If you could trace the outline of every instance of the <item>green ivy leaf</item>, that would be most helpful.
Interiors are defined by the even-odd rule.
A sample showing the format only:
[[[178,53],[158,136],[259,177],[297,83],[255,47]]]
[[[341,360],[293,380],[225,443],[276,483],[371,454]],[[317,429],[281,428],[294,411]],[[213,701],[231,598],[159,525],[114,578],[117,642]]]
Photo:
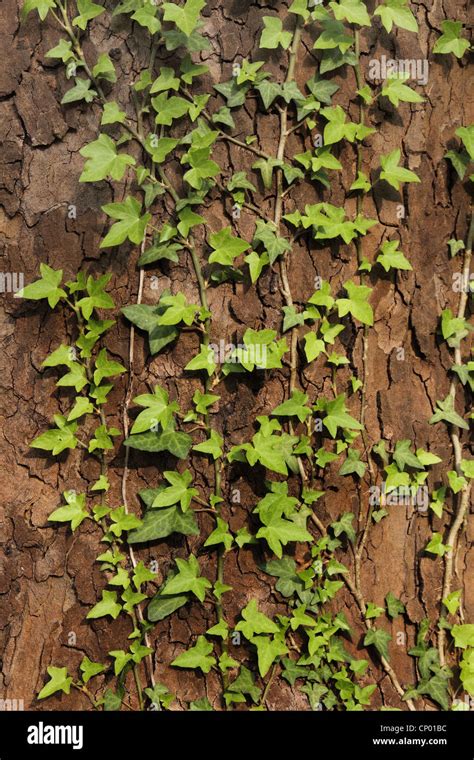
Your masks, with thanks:
[[[74,26],[76,26],[83,30],[85,30],[89,21],[92,20],[103,13],[104,9],[102,6],[95,3],[90,0],[77,0],[77,9],[79,15],[74,18],[72,22]]]
[[[68,674],[67,668],[58,668],[50,665],[47,669],[50,679],[41,690],[38,695],[37,699],[44,699],[59,691],[69,694],[71,685],[73,680]]]
[[[426,551],[441,557],[451,548],[443,544],[442,539],[442,534],[436,532],[431,535],[433,536],[425,548],[425,552]]]
[[[97,92],[91,88],[91,82],[89,79],[75,78],[75,86],[68,90],[63,97],[60,104],[67,104],[83,100],[87,103],[91,103],[97,95]]]
[[[185,592],[192,592],[203,603],[207,589],[213,587],[208,579],[200,575],[200,569],[196,557],[191,554],[189,560],[176,559],[176,563],[178,568],[178,573],[166,582],[160,593],[166,595],[181,594]]]
[[[388,644],[392,638],[390,634],[383,630],[374,627],[369,630],[365,636],[364,641],[365,646],[373,645],[379,654],[387,660],[389,660],[389,655]]]
[[[63,274],[63,270],[55,270],[41,262],[40,267],[41,278],[33,283],[19,290],[15,295],[16,298],[25,298],[35,300],[47,299],[50,307],[54,308],[62,297],[66,297],[65,291],[59,286],[62,281]]]
[[[121,611],[122,607],[117,601],[117,592],[104,590],[102,592],[102,599],[91,609],[87,615],[87,619],[94,619],[110,615],[113,619],[117,618]]]
[[[370,287],[363,285],[357,285],[351,281],[344,283],[344,288],[348,294],[348,298],[337,299],[336,302],[339,317],[345,316],[349,313],[356,319],[366,325],[372,326],[374,322],[373,311],[368,301],[372,291]]]
[[[271,638],[270,636],[255,636],[251,639],[251,643],[255,645],[257,649],[258,662],[259,672],[262,678],[267,674],[270,668],[277,658],[285,654],[288,654],[289,650],[279,636]]]
[[[286,50],[290,46],[292,38],[292,32],[284,31],[282,22],[279,17],[269,16],[263,16],[264,28],[260,41],[260,48],[265,49],[276,49],[280,45]]]
[[[436,400],[437,409],[429,421],[430,424],[435,424],[438,422],[443,421],[463,429],[469,430],[469,424],[454,410],[454,398],[450,394],[442,401]]]
[[[291,398],[276,407],[271,414],[275,416],[296,416],[303,423],[307,417],[311,415],[311,409],[307,406],[308,396],[299,390],[293,390],[292,393]]]
[[[209,438],[205,441],[192,447],[194,451],[211,455],[214,460],[216,460],[221,457],[223,453],[222,448],[224,441],[222,437],[214,430],[211,430]]]
[[[446,20],[441,22],[442,34],[437,40],[433,49],[433,53],[438,54],[447,54],[452,53],[458,58],[462,58],[465,52],[469,49],[470,45],[468,40],[460,36],[463,28],[462,22]]]
[[[235,258],[250,248],[250,244],[238,237],[233,236],[230,228],[225,228],[217,233],[213,233],[210,237],[210,246],[214,249],[209,258],[209,263],[218,263],[222,265],[232,265]]]
[[[385,598],[388,616],[392,619],[396,618],[400,614],[405,613],[405,605],[390,591]]]
[[[401,155],[400,149],[396,149],[385,156],[381,156],[380,161],[382,169],[380,175],[380,179],[385,180],[398,191],[401,183],[421,183],[419,177],[412,171],[399,166]]]
[[[425,99],[409,86],[403,83],[408,77],[408,75],[403,74],[396,77],[392,77],[388,79],[381,92],[381,95],[387,97],[394,106],[398,108],[400,102],[420,103],[425,101]]]
[[[142,205],[135,198],[128,196],[124,202],[106,204],[101,208],[105,213],[112,218],[118,220],[111,228],[106,236],[100,245],[101,248],[117,246],[121,244],[127,239],[137,245],[143,242],[147,225],[151,219],[151,213],[142,214]]]
[[[337,20],[345,20],[351,23],[361,26],[370,26],[371,22],[365,4],[362,0],[339,0],[339,2],[330,2],[329,4],[332,9]]]
[[[29,13],[34,10],[37,10],[41,21],[44,21],[50,9],[57,8],[55,0],[25,0],[25,1],[21,10],[21,16],[23,21]]]
[[[442,601],[443,604],[451,615],[455,614],[460,606],[462,594],[462,589],[459,589],[448,594]]]
[[[398,249],[399,241],[385,241],[380,248],[381,253],[377,257],[376,261],[381,264],[387,273],[390,269],[395,269],[411,271],[413,269],[410,263],[401,250]]]
[[[418,32],[418,25],[415,17],[408,6],[407,0],[384,0],[383,4],[378,5],[373,14],[380,16],[384,27],[388,33],[391,33],[393,24],[401,28],[414,32]]]
[[[85,507],[86,494],[78,494],[74,491],[64,491],[63,495],[66,502],[67,506],[60,507],[51,513],[48,519],[51,522],[70,522],[70,527],[73,532],[89,515]]]
[[[51,451],[54,457],[66,449],[75,449],[78,443],[78,441],[74,434],[77,428],[77,422],[68,423],[64,417],[60,415],[55,415],[54,421],[58,428],[49,430],[39,436],[32,441],[30,445],[32,448],[36,448],[44,450]]]
[[[195,646],[184,652],[172,661],[171,665],[177,667],[195,669],[199,669],[205,674],[209,673],[211,669],[216,663],[216,659],[210,654],[213,650],[213,645],[207,641],[206,636],[200,635]]]
[[[86,656],[84,656],[80,664],[80,669],[82,673],[82,679],[83,683],[87,684],[91,678],[105,671],[106,670],[106,666],[100,663],[93,662]]]
[[[127,154],[119,154],[115,144],[107,134],[100,134],[99,138],[81,149],[79,153],[87,159],[82,173],[79,179],[82,182],[96,182],[110,177],[115,180],[121,180],[126,170],[127,166],[135,165],[135,159]]]
[[[163,4],[164,16],[164,21],[172,21],[188,38],[196,28],[199,20],[200,13],[206,4],[205,0],[186,0],[184,6],[179,6],[174,3],[166,2]]]
[[[175,412],[179,411],[179,407],[176,401],[170,403],[168,392],[164,389],[157,385],[155,386],[153,394],[143,394],[138,396],[133,399],[134,403],[145,408],[137,417],[131,429],[131,433],[141,433],[152,429],[160,423],[163,429],[169,427]]]

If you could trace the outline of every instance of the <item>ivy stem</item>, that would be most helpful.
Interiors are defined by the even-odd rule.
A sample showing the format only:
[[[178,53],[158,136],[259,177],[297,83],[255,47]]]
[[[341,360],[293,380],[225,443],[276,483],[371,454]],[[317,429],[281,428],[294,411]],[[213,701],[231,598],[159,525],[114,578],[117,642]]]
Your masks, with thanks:
[[[299,46],[304,25],[302,19],[298,17],[293,35],[290,51],[288,66],[285,83],[293,81]],[[278,236],[280,232],[283,208],[283,171],[281,167],[276,168],[276,188],[274,216],[273,220]],[[298,333],[294,326],[289,332],[290,346],[290,363],[289,396],[291,396],[296,387],[297,373],[297,349]],[[291,132],[288,128],[288,103],[283,108],[279,108],[280,118],[280,133],[276,159],[284,162],[285,150],[288,136]],[[292,308],[294,304],[288,279],[287,256],[288,252],[285,252],[280,260],[281,291],[287,307]],[[302,484],[307,480],[302,460],[298,457],[298,466]],[[293,426],[290,421],[289,426],[290,434],[293,434]]]
[[[365,626],[368,632],[373,626],[371,619],[366,619],[366,604],[363,596],[352,577],[348,573],[344,573],[342,577],[347,587],[350,591],[358,606]],[[383,668],[389,677],[400,698],[403,698],[405,692],[399,681],[397,676],[394,670],[386,658],[378,652],[377,653]],[[406,703],[410,711],[416,711],[415,705],[411,699],[406,699]]]
[[[444,557],[444,573],[442,599],[444,599],[450,594],[458,540],[460,532],[469,508],[471,487],[471,482],[469,478],[458,496],[458,507],[455,511],[455,516],[449,531],[447,541],[448,548]],[[474,237],[474,215],[471,215],[471,219],[467,239],[466,249],[464,254],[462,284],[460,299],[457,314],[458,319],[464,319],[467,307],[472,255],[472,248]],[[460,440],[460,430],[458,426],[452,425],[450,433],[451,441],[454,453],[454,465],[458,477],[463,475],[461,467],[462,459],[462,446]],[[438,637],[438,648],[441,666],[446,665],[446,630],[440,627]],[[454,374],[450,387],[450,395],[454,403],[456,399],[456,394],[458,383],[458,378]],[[454,364],[460,366],[462,362],[461,348],[459,344],[454,350]]]
[[[209,311],[209,305],[207,295],[207,288],[196,249],[192,242],[187,242],[186,247],[190,254],[198,286],[201,305],[206,311]],[[222,496],[222,458],[219,457],[214,460],[214,475],[215,495],[219,500]],[[221,585],[224,580],[225,548],[224,544],[219,544],[217,555],[217,580]],[[210,342],[210,334],[211,322],[210,317],[207,317],[204,323],[203,345],[207,347]],[[218,622],[225,620],[221,598],[219,597],[216,604],[216,611]],[[212,429],[210,423],[209,412],[206,408],[204,419],[208,435],[211,435]],[[209,393],[211,386],[211,380],[209,375],[206,375],[205,386],[205,394]],[[226,672],[223,672],[222,677],[224,689],[227,689],[228,683],[228,677]],[[216,510],[217,515],[221,515],[221,504],[217,503]],[[223,652],[227,653],[227,644],[223,640],[222,645]]]

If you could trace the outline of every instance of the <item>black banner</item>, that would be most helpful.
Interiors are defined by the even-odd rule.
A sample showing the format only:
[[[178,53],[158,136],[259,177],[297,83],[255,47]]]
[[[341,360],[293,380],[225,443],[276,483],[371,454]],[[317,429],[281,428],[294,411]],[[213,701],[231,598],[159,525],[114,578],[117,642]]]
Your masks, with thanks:
[[[407,753],[420,759],[446,757],[471,760],[474,756],[474,723],[471,712],[363,712],[226,712],[155,712],[133,713],[43,712],[0,712],[0,760],[16,760],[24,757],[113,757],[112,753],[121,753],[116,757],[139,757],[190,753],[193,757],[200,753],[218,754],[223,758],[268,753],[288,753],[293,759],[308,751],[312,758],[325,755],[336,760],[359,753],[364,757],[401,757]]]

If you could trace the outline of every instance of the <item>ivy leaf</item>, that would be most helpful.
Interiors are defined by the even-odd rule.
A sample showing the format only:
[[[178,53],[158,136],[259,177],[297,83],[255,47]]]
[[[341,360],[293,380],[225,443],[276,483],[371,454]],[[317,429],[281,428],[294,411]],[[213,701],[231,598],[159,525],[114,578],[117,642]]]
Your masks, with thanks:
[[[275,553],[278,558],[282,558],[282,545],[286,546],[287,543],[295,541],[299,542],[312,541],[312,537],[305,527],[297,522],[295,517],[293,520],[288,520],[273,514],[272,516],[263,520],[265,526],[260,528],[255,538],[265,538],[271,550]]]
[[[38,695],[37,699],[44,699],[59,691],[69,694],[71,685],[73,680],[68,674],[67,668],[58,668],[50,665],[47,669],[50,679],[41,690]]]
[[[474,161],[474,124],[469,125],[471,126],[465,127],[461,127],[456,130],[455,134],[460,137],[472,161]]]
[[[203,603],[207,589],[213,587],[208,579],[200,575],[200,569],[196,557],[191,554],[189,560],[176,559],[176,563],[179,571],[175,576],[166,582],[160,593],[166,595],[181,594],[185,592],[192,592]]]
[[[117,78],[114,65],[111,59],[107,53],[100,54],[97,62],[93,69],[92,73],[94,78],[101,78],[111,83],[115,83],[117,80]]]
[[[192,439],[187,433],[175,431],[171,427],[158,434],[152,431],[132,435],[124,441],[124,445],[141,451],[154,452],[168,451],[179,459],[186,459],[192,444]]]
[[[162,5],[164,12],[164,20],[174,22],[179,29],[187,36],[189,37],[195,29],[198,23],[200,13],[206,4],[205,0],[186,0],[186,4],[182,7],[170,2],[166,2]]]
[[[175,295],[163,295],[160,300],[160,306],[164,306],[165,309],[158,319],[158,325],[173,326],[182,322],[189,326],[193,323],[195,317],[200,307],[193,304],[188,304],[187,300],[183,293],[180,292]]]
[[[222,265],[232,265],[235,258],[251,247],[250,244],[238,237],[233,236],[231,228],[227,227],[217,233],[213,233],[210,237],[210,245],[214,250],[209,259],[209,263],[218,263]]]
[[[201,344],[199,353],[192,359],[188,363],[185,367],[185,370],[205,370],[208,374],[209,378],[214,373],[217,366],[214,360],[214,354],[213,350],[203,344]]]
[[[350,541],[354,542],[356,538],[356,533],[354,529],[352,524],[354,519],[354,514],[345,512],[337,522],[331,524],[331,527],[336,537],[340,536],[343,533],[345,533]]]
[[[395,269],[411,271],[413,269],[410,263],[401,250],[398,249],[399,241],[385,241],[380,248],[381,253],[377,257],[376,261],[381,264],[387,273],[390,269]]]
[[[392,77],[388,79],[381,92],[381,95],[387,97],[394,106],[398,108],[400,102],[421,103],[425,100],[421,95],[403,82],[408,79],[408,75],[403,74],[396,77]]]
[[[366,619],[373,619],[379,617],[384,612],[384,608],[378,606],[372,602],[368,602],[366,611],[365,616]]]
[[[380,161],[382,169],[380,175],[380,179],[385,180],[393,187],[398,191],[401,183],[418,183],[421,181],[417,175],[412,171],[399,166],[401,155],[400,149],[396,149],[385,156],[381,156]]]
[[[80,669],[82,673],[82,679],[83,683],[87,684],[91,678],[105,671],[106,670],[106,666],[100,663],[93,662],[86,656],[84,656],[80,664]]]
[[[454,625],[451,630],[451,634],[454,639],[455,646],[459,648],[465,649],[469,647],[474,647],[474,624],[464,624],[462,625]]]
[[[54,457],[66,449],[75,449],[78,443],[78,441],[74,434],[77,428],[77,422],[67,423],[66,419],[60,415],[55,415],[54,420],[58,428],[49,430],[34,439],[30,444],[30,447],[50,451]]]
[[[210,438],[203,442],[194,446],[193,445],[193,450],[202,453],[208,454],[212,456],[215,461],[223,455],[222,446],[224,442],[223,438],[214,430],[211,430],[210,434]]]
[[[127,239],[137,245],[142,243],[147,225],[151,219],[151,214],[146,213],[142,216],[142,204],[129,195],[123,203],[112,203],[104,205],[102,209],[107,215],[114,219],[119,220],[113,225],[100,245],[101,248],[117,246],[121,244]]]
[[[429,421],[430,424],[434,424],[438,422],[443,421],[463,429],[469,430],[469,424],[454,410],[454,399],[449,393],[446,398],[442,401],[437,400],[436,404],[437,408],[434,414]]]
[[[210,654],[213,650],[213,645],[207,641],[206,636],[200,635],[195,646],[184,652],[172,661],[171,666],[194,669],[199,669],[205,674],[209,673],[211,669],[216,663],[216,659]]]
[[[77,0],[77,8],[79,15],[74,18],[72,22],[74,26],[76,26],[83,30],[85,30],[89,21],[92,20],[104,12],[104,8],[102,6],[98,5],[90,0]]]
[[[436,532],[431,535],[433,536],[425,548],[425,552],[426,551],[441,557],[449,550],[449,547],[443,544],[442,539],[442,535]]]
[[[126,116],[125,112],[120,109],[118,105],[115,101],[111,101],[104,104],[103,112],[101,120],[101,126],[117,123],[123,124],[126,120]]]
[[[217,517],[217,526],[213,532],[209,536],[203,546],[211,546],[220,544],[224,545],[226,552],[231,549],[233,542],[233,536],[229,531],[229,527],[228,523],[219,517]]]
[[[276,623],[259,611],[257,601],[252,599],[241,612],[243,620],[239,621],[235,627],[235,631],[241,631],[245,637],[250,641],[255,634],[270,633],[278,633],[279,629]]]
[[[391,619],[396,618],[399,614],[403,614],[405,611],[405,606],[391,591],[386,595],[385,600],[387,609],[387,613]]]
[[[446,153],[444,157],[449,160],[450,160],[460,179],[463,180],[469,163],[469,158],[468,154],[464,151],[458,152],[451,150]]]
[[[462,589],[459,589],[448,594],[442,601],[443,604],[451,615],[454,615],[458,609],[460,605],[462,594]]]
[[[82,148],[79,153],[87,159],[79,181],[84,182],[96,182],[110,177],[115,180],[121,180],[126,170],[126,166],[135,165],[135,159],[127,154],[119,154],[115,144],[111,138],[105,134],[100,134],[99,138]]]
[[[380,16],[384,27],[389,34],[392,30],[393,24],[401,28],[414,32],[418,32],[418,25],[416,19],[407,4],[407,0],[385,0],[383,4],[378,5],[373,14]]]
[[[462,58],[465,52],[469,49],[470,45],[468,40],[461,37],[461,33],[463,26],[461,22],[449,20],[441,21],[442,34],[437,40],[433,49],[433,53],[446,54],[452,53],[458,58]]]
[[[21,14],[22,20],[33,10],[37,10],[41,21],[44,21],[50,9],[57,8],[55,0],[25,0],[25,1],[21,10]]]
[[[48,521],[53,522],[70,522],[72,532],[90,515],[85,508],[85,494],[78,494],[74,491],[66,491],[62,493],[68,506],[59,507],[49,516]]]
[[[276,659],[284,654],[288,654],[289,650],[284,643],[279,637],[271,637],[261,635],[263,636],[255,636],[251,639],[251,643],[255,645],[257,650],[259,673],[263,677],[267,674],[271,666]]]
[[[176,401],[169,403],[169,395],[165,389],[155,386],[154,394],[143,394],[138,396],[133,399],[134,403],[145,408],[137,417],[131,429],[131,434],[144,432],[153,429],[159,422],[163,429],[169,427],[174,413],[180,410]]]
[[[344,288],[348,294],[348,298],[338,299],[336,301],[339,317],[345,316],[349,313],[356,319],[366,325],[372,326],[374,322],[373,312],[372,308],[368,302],[368,299],[372,292],[370,287],[363,285],[357,285],[351,281],[344,283]]]
[[[67,63],[71,58],[74,58],[74,54],[72,50],[72,42],[68,40],[61,39],[57,45],[46,53],[45,57],[48,58],[60,59],[63,63]],[[26,0],[23,11],[28,4],[28,0]]]
[[[110,615],[113,619],[117,618],[121,611],[122,607],[117,601],[117,592],[104,590],[102,592],[102,599],[91,609],[87,615],[87,619],[94,619]]]
[[[291,32],[283,31],[283,25],[281,20],[279,17],[269,16],[263,16],[264,28],[260,41],[260,48],[265,49],[276,49],[280,45],[286,50],[290,46],[292,38]]]
[[[132,16],[131,18],[139,23],[143,27],[147,29],[152,36],[159,31],[161,27],[160,21],[156,17],[157,7],[155,7],[151,4],[147,2],[142,8],[138,8]]]
[[[393,458],[396,463],[399,470],[403,472],[406,466],[408,466],[417,469],[423,469],[423,465],[415,454],[411,450],[411,441],[407,439],[403,440],[397,442],[393,454]]]
[[[99,385],[103,378],[116,376],[127,371],[124,366],[117,362],[107,359],[107,352],[104,347],[99,353],[95,361],[94,382],[95,385]]]
[[[186,469],[183,473],[171,471],[164,471],[164,476],[170,485],[162,490],[153,501],[151,505],[152,508],[158,508],[167,507],[179,503],[183,512],[188,510],[193,498],[198,495],[197,489],[188,487],[192,481],[192,474]]]
[[[343,20],[362,26],[370,26],[371,22],[364,2],[360,0],[339,0],[339,2],[330,2],[329,4],[333,11],[335,18],[339,21]]]
[[[167,537],[174,533],[178,533],[184,535],[199,535],[199,529],[195,514],[191,509],[184,514],[180,507],[176,505],[167,508],[157,509],[149,509],[145,514],[139,527],[129,532],[127,536],[127,540],[129,544],[135,544],[148,542]]]
[[[279,405],[272,411],[272,415],[277,416],[297,416],[300,422],[304,422],[307,417],[311,415],[311,409],[307,406],[308,396],[300,391],[298,390],[293,390],[292,393],[291,398]]]
[[[387,660],[389,660],[389,655],[388,644],[392,638],[390,634],[383,630],[374,627],[369,630],[365,636],[364,641],[365,646],[373,645],[379,654]]]
[[[323,340],[317,338],[316,333],[312,332],[308,332],[304,337],[305,343],[305,355],[308,362],[310,362],[317,358],[321,353],[325,353],[325,345]]]
[[[225,693],[226,702],[236,701],[232,698],[239,695],[248,695],[255,704],[259,701],[262,691],[259,687],[255,685],[255,678],[251,671],[242,664],[238,677],[227,687],[227,691]]]
[[[351,474],[357,474],[361,478],[364,476],[367,465],[360,460],[360,453],[354,449],[349,449],[347,453],[347,457],[339,471],[339,475],[344,476]]]
[[[136,304],[128,306],[122,308],[122,312],[126,318],[138,327],[148,333],[150,351],[153,355],[159,352],[179,335],[179,329],[174,326],[164,326],[159,324],[159,318],[166,308],[162,305],[154,306],[143,304]]]
[[[323,409],[326,413],[323,423],[329,432],[332,438],[336,437],[338,428],[353,430],[362,430],[361,424],[347,412],[344,394],[340,394],[337,398],[329,402],[324,402],[324,407]]]
[[[79,418],[85,414],[90,414],[94,412],[94,407],[87,397],[79,396],[81,397],[76,397],[74,406],[68,415],[67,420],[69,422],[75,420]]]
[[[90,275],[87,280],[86,287],[87,296],[80,299],[76,304],[81,310],[85,320],[89,320],[94,309],[110,309],[114,308],[114,302],[110,295],[104,290],[112,275],[108,274],[97,278],[96,280]]]
[[[128,513],[124,505],[111,511],[109,516],[113,524],[110,527],[110,531],[114,536],[119,537],[125,532],[135,529],[141,525],[141,520],[136,515]]]
[[[62,280],[63,274],[63,270],[55,270],[41,262],[40,267],[41,278],[19,290],[15,295],[16,298],[25,298],[35,300],[47,299],[50,307],[54,308],[62,297],[66,297],[66,292],[59,286]]]
[[[60,104],[66,104],[83,100],[87,103],[92,102],[97,95],[96,90],[90,89],[92,84],[89,79],[75,78],[75,86],[68,90],[63,97]]]

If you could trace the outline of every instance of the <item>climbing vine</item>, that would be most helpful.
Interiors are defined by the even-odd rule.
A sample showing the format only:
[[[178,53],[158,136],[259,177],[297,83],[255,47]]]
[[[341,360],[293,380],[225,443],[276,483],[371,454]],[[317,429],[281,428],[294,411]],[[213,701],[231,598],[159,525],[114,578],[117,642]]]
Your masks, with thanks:
[[[100,250],[139,249],[136,269],[132,258],[128,275],[137,279],[136,300],[116,309],[113,273],[96,276],[82,270],[69,281],[62,271],[40,264],[40,279],[24,287],[18,297],[45,301],[72,321],[72,340],[57,346],[42,364],[58,372],[58,410],[50,427],[30,443],[53,458],[77,448],[97,464],[97,479],[82,493],[66,489],[48,520],[76,533],[89,523],[103,546],[96,558],[104,577],[101,597],[85,616],[90,620],[123,618],[129,625],[121,648],[105,651],[100,663],[84,657],[76,674],[59,662],[52,663],[37,699],[77,688],[95,709],[173,709],[184,700],[155,675],[163,662],[154,626],[185,608],[202,605],[208,625],[163,665],[200,674],[203,696],[183,706],[192,709],[268,709],[270,689],[280,680],[306,696],[308,708],[325,710],[424,709],[426,698],[439,709],[464,709],[463,694],[474,696],[474,625],[465,621],[458,554],[469,508],[473,461],[468,455],[469,393],[474,387],[474,365],[468,355],[470,277],[474,223],[469,219],[466,239],[448,241],[451,258],[462,261],[458,287],[440,315],[439,342],[446,342],[451,361],[447,397],[437,400],[430,424],[447,426],[453,449],[443,459],[409,440],[371,440],[367,427],[371,332],[375,322],[373,292],[382,277],[393,282],[414,270],[395,228],[383,225],[375,211],[374,188],[385,188],[406,206],[409,186],[421,183],[402,147],[379,153],[377,166],[370,164],[365,147],[386,125],[376,112],[426,102],[421,84],[409,84],[410,70],[397,68],[373,78],[366,65],[364,34],[372,27],[390,36],[399,28],[416,35],[419,25],[407,0],[385,0],[371,13],[363,0],[294,0],[280,16],[262,13],[260,38],[253,59],[234,62],[231,78],[207,87],[205,1],[124,0],[110,10],[91,0],[26,0],[23,9],[54,29],[58,42],[45,56],[63,65],[67,83],[61,102],[65,108],[90,107],[99,117],[96,137],[79,151],[84,160],[80,183],[109,183],[115,199],[101,207],[108,226]],[[361,579],[374,527],[388,516],[392,505],[415,505],[430,483],[429,503],[414,516],[437,525],[422,553],[439,563],[443,578],[436,619],[424,618],[407,653],[413,677],[410,682],[392,666],[390,623],[406,615],[406,604],[390,591],[381,606]],[[111,53],[94,51],[88,38],[96,23],[111,23],[125,17],[149,41],[149,64],[124,86]],[[282,312],[270,324],[247,324],[239,337],[218,334],[214,317],[230,287],[245,297],[242,288],[279,294]],[[281,403],[256,417],[253,435],[240,441],[226,439],[224,396],[231,390],[238,402],[243,385],[264,384],[279,376],[283,390]],[[282,611],[271,618],[263,598],[249,598],[236,617],[227,567],[247,550],[257,570],[271,580]],[[303,303],[292,293],[291,274],[300,244],[329,252],[343,266],[332,280],[315,276],[312,295]],[[145,386],[135,372],[136,344],[144,338],[150,364],[185,338],[190,351],[179,377]],[[430,53],[461,60],[470,47],[460,22],[446,19]],[[461,143],[444,156],[462,183],[474,159],[474,125],[462,125],[452,133]],[[236,115],[255,100],[260,114],[273,120],[272,143],[258,134],[243,136],[236,128]],[[150,452],[156,465],[154,486],[140,490],[141,512],[128,491],[130,467]],[[353,508],[341,499],[338,520],[326,520],[325,492],[340,475],[352,482]],[[108,340],[109,329],[122,318],[129,332],[129,366],[114,360]],[[170,538],[180,551],[163,567],[147,560],[146,547]],[[239,477],[258,480],[250,515],[234,486]],[[190,301],[172,274],[183,266],[195,295]],[[144,303],[144,282],[153,275],[160,293],[155,303]],[[387,701],[375,678],[377,667],[391,682],[393,698]],[[243,164],[233,173],[221,148],[238,150]],[[302,83],[299,63],[309,53],[314,74]],[[352,84],[349,100],[338,97],[340,73]],[[341,608],[347,592],[357,613],[350,623]],[[323,379],[320,393],[305,378],[313,366]],[[112,502],[108,492],[113,478],[120,483],[121,503]],[[216,675],[219,686],[211,704],[205,683]],[[242,511],[244,526],[234,530],[231,507]],[[229,221],[216,230],[216,203]],[[206,474],[198,484],[195,469]]]

